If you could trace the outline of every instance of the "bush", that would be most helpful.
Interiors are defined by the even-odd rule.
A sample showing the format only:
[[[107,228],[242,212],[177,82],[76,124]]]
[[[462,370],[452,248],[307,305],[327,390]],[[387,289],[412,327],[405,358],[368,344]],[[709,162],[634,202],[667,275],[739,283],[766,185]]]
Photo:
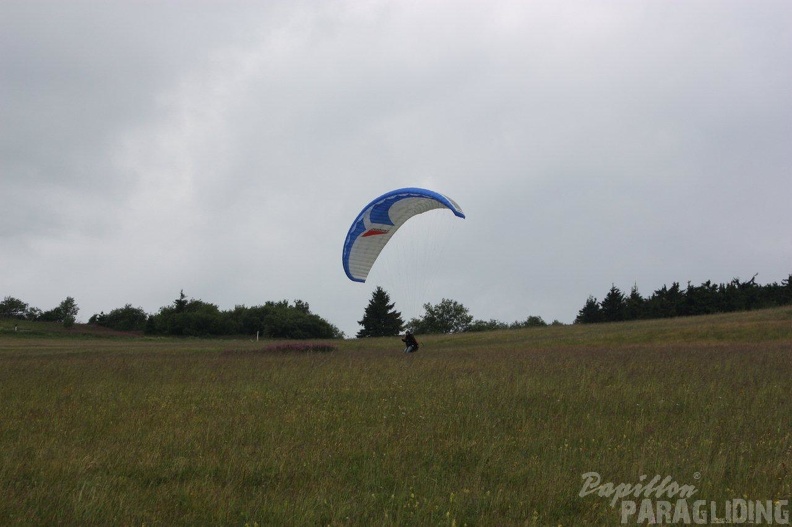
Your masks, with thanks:
[[[120,331],[141,331],[145,329],[148,316],[142,308],[133,308],[131,304],[127,304],[122,308],[114,309],[107,314],[101,313],[98,315],[94,315],[89,319],[89,323],[95,324],[112,329]]]
[[[297,299],[292,306],[288,301],[267,302],[263,305],[251,307],[237,306],[232,311],[221,311],[216,305],[193,299],[187,300],[182,291],[179,298],[170,305],[161,308],[157,314],[150,317],[145,325],[146,334],[181,336],[224,336],[237,334],[260,335],[266,338],[281,339],[322,339],[343,338],[343,333],[334,326],[317,315],[310,312],[309,304]]]

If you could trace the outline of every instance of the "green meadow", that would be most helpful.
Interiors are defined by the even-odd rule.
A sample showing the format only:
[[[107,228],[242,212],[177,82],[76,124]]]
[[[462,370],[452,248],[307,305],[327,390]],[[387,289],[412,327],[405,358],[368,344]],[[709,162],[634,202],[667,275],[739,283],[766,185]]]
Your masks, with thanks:
[[[269,343],[246,340],[183,340],[87,334],[23,322],[15,333],[11,321],[0,321],[0,525],[81,525],[171,526],[175,525],[538,526],[619,525],[620,507],[597,493],[580,496],[585,473],[598,472],[603,482],[634,484],[658,476],[696,487],[695,499],[720,502],[737,498],[780,504],[792,496],[792,308],[734,314],[626,323],[554,327],[423,337],[419,353],[404,356],[399,338],[335,341],[331,352],[272,351]]]

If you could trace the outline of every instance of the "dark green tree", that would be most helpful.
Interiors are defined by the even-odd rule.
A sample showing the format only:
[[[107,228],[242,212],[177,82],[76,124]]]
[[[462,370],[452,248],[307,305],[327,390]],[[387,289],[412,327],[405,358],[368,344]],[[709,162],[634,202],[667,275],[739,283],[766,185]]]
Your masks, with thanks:
[[[775,288],[776,292],[777,300],[779,305],[786,305],[792,303],[792,273],[786,279],[782,280],[782,285]]]
[[[511,324],[510,328],[515,329],[527,328],[544,327],[548,325],[541,316],[533,316],[529,316],[523,321],[517,321]]]
[[[363,319],[357,323],[363,327],[357,334],[357,338],[372,337],[394,336],[399,334],[405,326],[400,312],[395,310],[395,304],[391,303],[389,295],[381,287],[377,287],[373,293],[368,305],[365,309]]]
[[[28,310],[28,304],[18,299],[8,296],[0,303],[0,318],[5,318],[24,319]]]
[[[602,322],[604,320],[601,308],[599,303],[595,297],[589,296],[583,308],[579,312],[574,322],[577,324],[594,323]]]
[[[429,303],[424,304],[425,313],[423,317],[410,320],[410,325],[415,333],[432,334],[439,334],[458,333],[468,331],[473,321],[473,317],[465,306],[456,301],[448,299],[442,299],[440,303],[433,305]]]
[[[751,280],[744,282],[735,277],[730,284],[731,294],[731,311],[751,310],[759,307],[760,289],[755,280],[757,275],[754,275]]]
[[[263,336],[270,338],[301,339],[332,338],[343,338],[343,333],[334,326],[317,315],[310,312],[308,303],[297,299],[292,307],[287,300],[278,302],[267,301],[264,306],[252,309],[257,309],[261,331]]]
[[[637,284],[634,284],[629,295],[625,300],[625,320],[635,320],[643,318],[643,314],[645,301],[638,291]]]
[[[40,308],[34,307],[29,307],[25,314],[25,319],[31,321],[40,320],[43,313]]]
[[[141,307],[135,308],[130,304],[126,304],[123,308],[112,309],[108,314],[101,313],[97,315],[93,315],[89,320],[89,324],[96,324],[105,327],[121,331],[137,331],[146,329],[147,315]]]
[[[718,300],[718,287],[709,280],[698,286],[693,286],[689,281],[685,292],[682,313],[686,316],[710,314],[715,313],[719,311]]]
[[[689,280],[684,291],[676,281],[669,287],[664,285],[645,300],[638,292],[637,285],[633,286],[629,296],[625,297],[613,286],[603,302],[597,303],[595,298],[590,296],[585,306],[581,309],[575,322],[582,323],[622,320],[619,305],[623,303],[623,320],[652,319],[682,316],[692,316],[777,307],[792,303],[792,274],[780,283],[758,285],[755,275],[746,282],[734,277],[730,282],[717,284],[709,280],[696,287]]]
[[[678,282],[673,282],[671,287],[664,286],[654,292],[652,296],[646,301],[646,310],[647,318],[670,318],[680,316],[684,306],[684,295]]]
[[[625,319],[626,299],[623,293],[613,284],[611,288],[604,298],[600,305],[603,318],[606,322],[611,322],[622,321]]]
[[[311,311],[307,302],[296,300],[293,306],[286,300],[276,302],[268,301],[263,305],[250,307],[238,305],[231,311],[222,311],[216,305],[193,299],[188,299],[182,291],[179,298],[170,305],[160,308],[159,312],[147,318],[144,330],[146,334],[200,337],[211,337],[240,334],[251,335],[259,335],[264,338],[293,339],[316,339],[343,338],[343,332]]]
[[[67,328],[72,327],[76,320],[79,309],[73,297],[68,297],[59,304],[59,306],[49,311],[42,313],[39,317],[40,320],[50,322],[58,322],[63,324]]]
[[[180,292],[180,297],[174,301],[173,306],[176,313],[184,312],[188,304],[188,301],[182,289]]]
[[[178,336],[195,336],[226,335],[234,332],[226,318],[222,316],[218,306],[195,299],[188,300],[181,290],[180,297],[169,306],[162,307],[157,314],[151,317],[151,322],[146,324],[145,329],[147,333]]]
[[[64,327],[69,328],[73,326],[76,321],[76,317],[79,311],[79,309],[74,298],[72,297],[68,297],[62,301],[58,308],[62,316],[61,322],[63,323]]]

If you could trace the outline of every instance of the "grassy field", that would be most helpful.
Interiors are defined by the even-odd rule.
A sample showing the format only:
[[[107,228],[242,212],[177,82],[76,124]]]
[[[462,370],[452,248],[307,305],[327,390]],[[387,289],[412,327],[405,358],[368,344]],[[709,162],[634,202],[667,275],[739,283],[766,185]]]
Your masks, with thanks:
[[[339,341],[335,351],[323,353],[257,352],[268,344],[243,340],[179,340],[80,335],[24,324],[14,333],[12,322],[0,321],[0,525],[459,525],[618,525],[620,508],[596,493],[580,497],[584,473],[598,472],[604,482],[637,484],[641,475],[671,477],[679,484],[696,486],[696,499],[721,502],[737,498],[778,502],[792,496],[792,308],[729,315],[605,325],[555,327],[423,338],[420,352],[405,357],[397,338]]]

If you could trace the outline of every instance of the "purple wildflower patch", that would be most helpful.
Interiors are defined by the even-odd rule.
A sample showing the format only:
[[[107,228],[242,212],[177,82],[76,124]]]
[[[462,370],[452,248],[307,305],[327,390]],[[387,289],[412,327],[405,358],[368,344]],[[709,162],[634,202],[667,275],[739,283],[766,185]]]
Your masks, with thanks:
[[[246,350],[225,350],[221,352],[221,356],[241,356],[262,355],[282,353],[323,353],[336,351],[336,346],[325,343],[279,343],[271,344],[262,348]]]

